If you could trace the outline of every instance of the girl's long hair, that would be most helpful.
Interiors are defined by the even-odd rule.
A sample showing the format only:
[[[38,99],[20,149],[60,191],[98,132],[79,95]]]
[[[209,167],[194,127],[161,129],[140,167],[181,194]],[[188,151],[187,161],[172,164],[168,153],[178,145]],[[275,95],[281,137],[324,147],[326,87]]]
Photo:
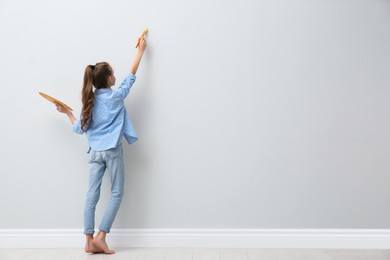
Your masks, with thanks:
[[[108,77],[112,75],[113,73],[111,66],[106,62],[100,62],[95,65],[88,65],[85,70],[84,76],[84,80],[82,90],[82,103],[83,107],[82,110],[81,123],[81,127],[83,131],[87,131],[89,126],[92,119],[92,113],[94,105],[94,98],[93,85],[97,89],[110,87],[108,81]]]

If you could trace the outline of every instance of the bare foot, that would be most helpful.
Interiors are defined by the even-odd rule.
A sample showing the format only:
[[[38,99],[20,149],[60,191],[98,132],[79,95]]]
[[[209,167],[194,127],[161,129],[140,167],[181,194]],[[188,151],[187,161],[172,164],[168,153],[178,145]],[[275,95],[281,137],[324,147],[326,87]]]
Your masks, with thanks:
[[[94,246],[103,252],[103,253],[108,254],[115,254],[115,251],[109,249],[104,237],[96,236],[93,240],[93,242]]]
[[[85,247],[85,252],[94,254],[97,253],[103,253],[103,250],[99,249],[98,247],[94,245],[93,241],[93,237],[91,238],[87,238],[86,244]]]

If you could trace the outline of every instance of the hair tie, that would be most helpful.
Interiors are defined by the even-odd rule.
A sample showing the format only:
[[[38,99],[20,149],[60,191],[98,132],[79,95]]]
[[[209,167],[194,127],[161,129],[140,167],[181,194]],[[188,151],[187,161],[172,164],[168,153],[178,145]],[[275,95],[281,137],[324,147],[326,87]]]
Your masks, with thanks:
[[[93,71],[95,68],[95,66],[94,65],[90,65],[90,67]]]

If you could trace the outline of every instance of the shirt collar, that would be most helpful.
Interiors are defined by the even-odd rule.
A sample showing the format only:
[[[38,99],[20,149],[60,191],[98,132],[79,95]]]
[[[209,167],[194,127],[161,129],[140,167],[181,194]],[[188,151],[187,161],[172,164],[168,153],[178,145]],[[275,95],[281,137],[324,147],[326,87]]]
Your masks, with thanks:
[[[94,92],[94,94],[99,94],[106,93],[112,91],[112,89],[110,88],[102,88],[100,89],[96,89]]]

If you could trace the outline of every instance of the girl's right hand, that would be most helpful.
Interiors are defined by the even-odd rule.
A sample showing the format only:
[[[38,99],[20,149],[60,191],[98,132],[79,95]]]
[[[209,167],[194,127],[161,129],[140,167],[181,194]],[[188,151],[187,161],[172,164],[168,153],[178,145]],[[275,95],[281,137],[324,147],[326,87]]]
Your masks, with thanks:
[[[145,37],[143,37],[140,39],[140,43],[138,49],[139,47],[139,51],[143,51],[145,50],[147,45],[147,41],[146,41]]]
[[[147,45],[146,39],[143,37],[142,37],[138,46],[138,51],[131,65],[129,73],[135,75],[138,69],[138,67],[142,58],[145,49]]]

